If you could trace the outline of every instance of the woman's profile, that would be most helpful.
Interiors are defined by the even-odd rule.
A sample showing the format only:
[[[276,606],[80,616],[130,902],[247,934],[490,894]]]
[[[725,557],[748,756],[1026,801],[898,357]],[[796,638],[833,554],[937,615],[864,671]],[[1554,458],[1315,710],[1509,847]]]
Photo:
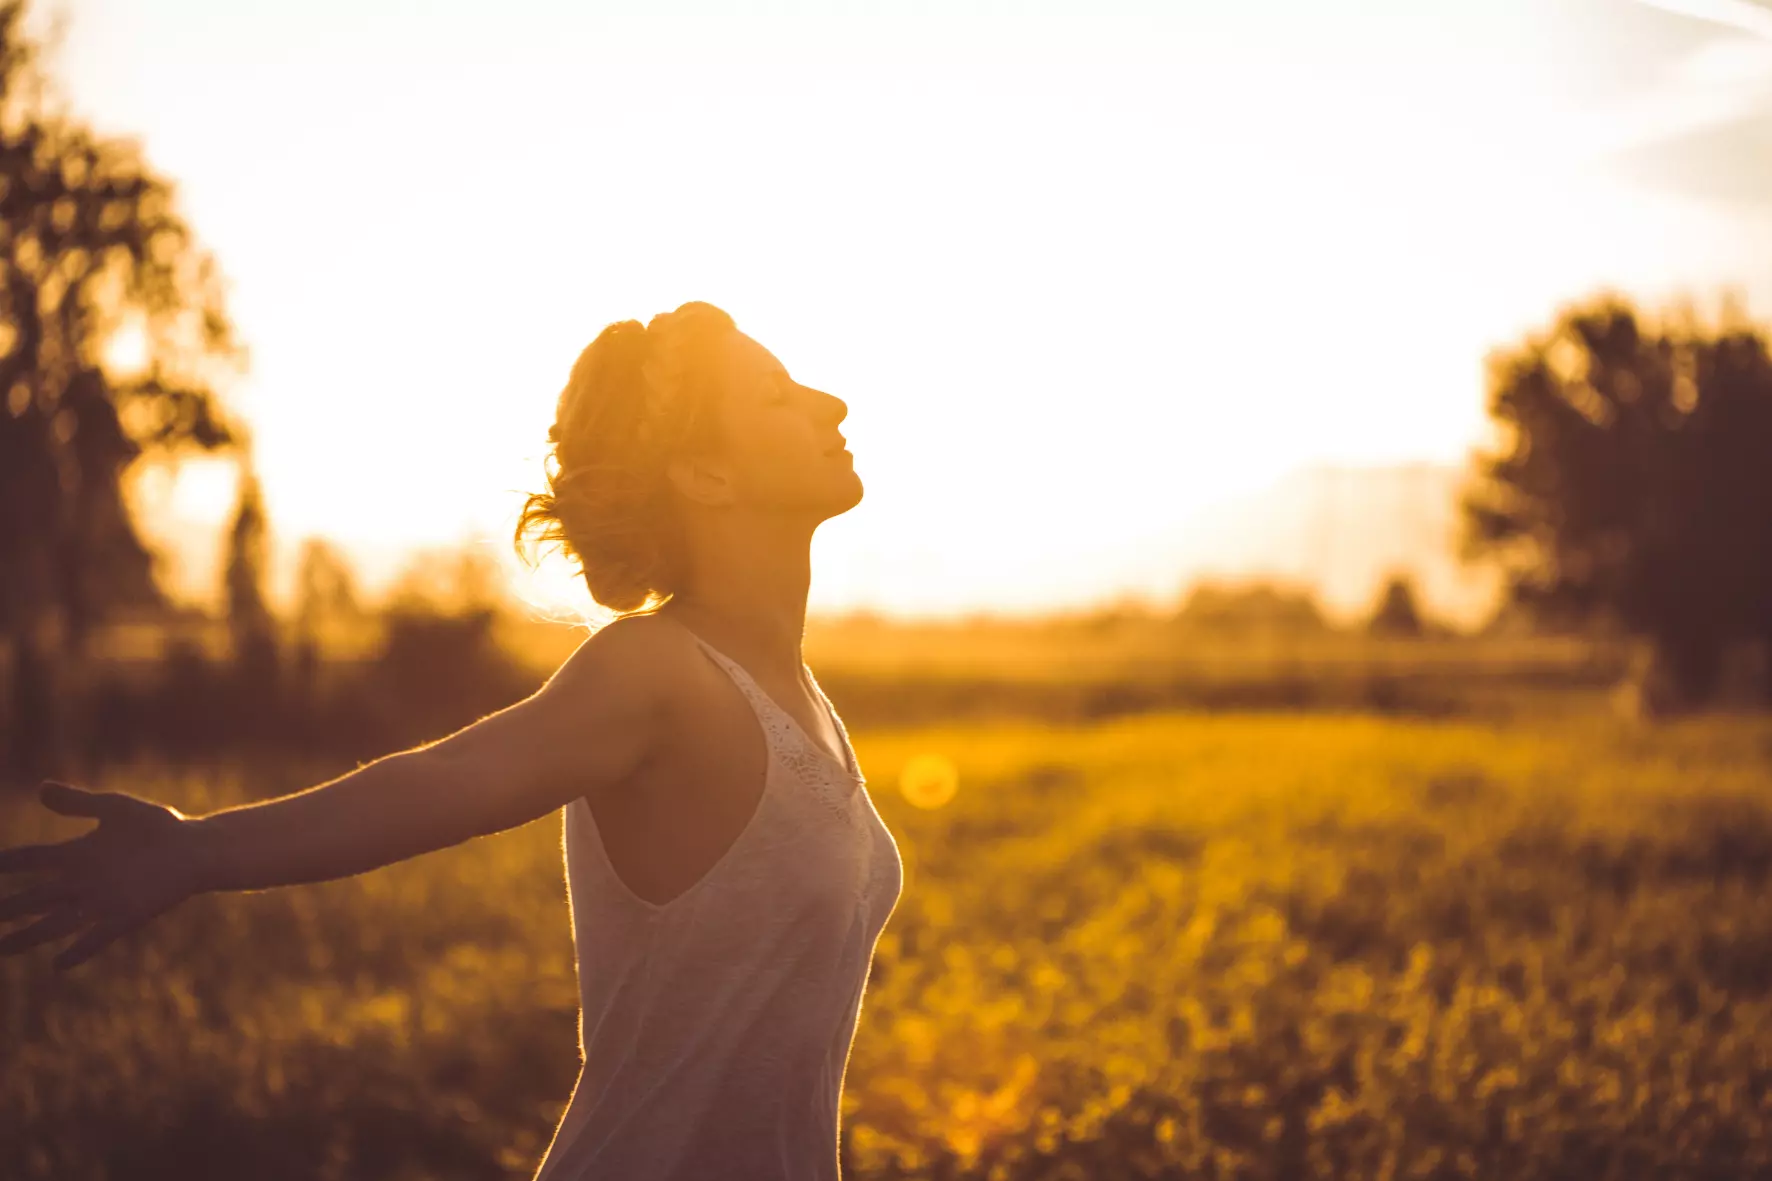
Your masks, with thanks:
[[[859,502],[863,490],[838,427],[848,410],[840,399],[795,382],[778,361],[712,304],[691,303],[650,320],[609,324],[579,357],[558,402],[545,490],[527,498],[515,540],[558,544],[579,562],[591,596],[618,615],[586,639],[532,696],[440,740],[386,756],[304,792],[195,817],[134,796],[45,784],[45,805],[98,826],[70,842],[0,850],[0,872],[35,875],[0,906],[0,922],[29,921],[0,940],[0,954],[70,938],[54,962],[71,967],[190,896],[210,891],[251,890],[350,876],[563,810],[566,873],[581,992],[581,1073],[537,1175],[539,1181],[753,1178],[804,1181],[837,1177],[840,1090],[873,950],[903,884],[897,847],[871,804],[845,728],[801,657],[814,529]]]

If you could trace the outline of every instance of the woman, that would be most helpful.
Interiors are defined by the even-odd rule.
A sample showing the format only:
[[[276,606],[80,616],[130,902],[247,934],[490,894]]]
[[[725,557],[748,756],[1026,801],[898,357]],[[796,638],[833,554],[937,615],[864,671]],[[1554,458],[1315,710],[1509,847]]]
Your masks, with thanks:
[[[801,657],[811,537],[819,523],[856,505],[863,491],[838,428],[848,409],[840,399],[794,382],[776,359],[712,305],[693,302],[649,322],[611,323],[580,356],[557,405],[547,492],[528,497],[515,537],[557,543],[577,558],[593,598],[621,614],[587,639],[533,696],[435,743],[390,755],[302,793],[194,818],[139,798],[46,784],[42,799],[57,812],[98,820],[98,828],[70,842],[0,851],[0,870],[42,877],[0,904],[0,921],[34,920],[0,940],[4,954],[74,935],[55,963],[70,967],[192,894],[251,889],[345,877],[563,810],[565,856],[582,1003],[580,1075],[537,1181],[836,1177],[840,1088],[873,949],[903,884],[898,848],[870,803],[844,727]]]

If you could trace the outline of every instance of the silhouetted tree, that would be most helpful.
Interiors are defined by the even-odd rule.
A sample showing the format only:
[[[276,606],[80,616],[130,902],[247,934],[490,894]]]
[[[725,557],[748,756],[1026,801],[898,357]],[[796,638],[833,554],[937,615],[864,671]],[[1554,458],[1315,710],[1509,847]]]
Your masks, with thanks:
[[[235,721],[247,736],[258,736],[278,706],[279,664],[276,624],[265,594],[268,534],[260,484],[249,466],[242,466],[237,501],[228,534],[227,559],[223,579],[233,667]]]
[[[413,552],[389,588],[388,601],[391,611],[427,614],[450,612],[459,614],[496,613],[507,605],[505,577],[491,550],[483,541],[468,540],[457,546],[446,546]]]
[[[1765,337],[1733,310],[1726,310],[1720,327],[1708,328],[1688,311],[1650,324],[1622,299],[1607,296],[1564,311],[1550,330],[1490,358],[1488,411],[1510,434],[1501,450],[1478,458],[1478,479],[1466,499],[1466,556],[1499,559],[1508,571],[1512,598],[1548,620],[1591,620],[1602,615],[1653,641],[1655,656],[1681,700],[1701,701],[1714,690],[1725,650],[1735,641],[1772,639],[1772,362]]]
[[[1368,630],[1376,635],[1403,637],[1419,637],[1424,630],[1412,579],[1407,574],[1395,574],[1388,579],[1368,623]]]
[[[436,550],[415,555],[395,583],[383,616],[383,641],[374,656],[373,684],[386,729],[404,743],[429,738],[512,703],[535,688],[534,675],[499,643],[498,624],[507,606],[499,569],[487,546],[471,544],[454,550]]]
[[[336,547],[322,538],[310,537],[304,541],[297,561],[295,607],[295,627],[297,636],[320,644],[326,629],[340,624],[354,624],[360,621],[364,613],[350,563]]]
[[[171,185],[148,168],[134,144],[99,138],[55,107],[39,65],[40,48],[25,35],[23,0],[0,1],[0,638],[13,655],[12,742],[3,744],[26,772],[54,756],[38,740],[53,731],[53,671],[80,653],[93,626],[118,605],[157,603],[151,556],[134,529],[119,486],[123,470],[145,450],[216,449],[232,441],[213,391],[220,373],[240,363],[213,266],[173,208]],[[140,334],[142,358],[128,375],[107,364],[104,353],[125,330]]]
[[[322,666],[328,654],[328,637],[337,634],[342,626],[356,629],[365,617],[350,564],[334,546],[323,539],[311,536],[303,543],[297,563],[292,655],[287,703],[299,740],[312,741],[321,729],[322,706]]]

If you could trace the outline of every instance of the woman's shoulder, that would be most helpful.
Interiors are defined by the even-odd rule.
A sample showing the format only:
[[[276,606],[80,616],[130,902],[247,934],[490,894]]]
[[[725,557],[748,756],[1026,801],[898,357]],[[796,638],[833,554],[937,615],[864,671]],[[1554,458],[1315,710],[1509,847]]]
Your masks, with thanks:
[[[625,729],[635,735],[650,735],[649,743],[673,750],[683,749],[687,738],[705,742],[710,721],[731,708],[732,676],[708,657],[694,633],[667,617],[648,614],[619,617],[585,638],[550,680],[547,690],[554,693],[563,716]]]
[[[587,636],[554,673],[549,687],[568,694],[590,691],[603,692],[616,685],[628,695],[669,705],[704,692],[710,668],[692,632],[666,617],[650,613],[618,617]]]
[[[653,614],[637,614],[619,617],[599,627],[585,638],[560,666],[556,676],[569,676],[594,669],[599,673],[619,673],[632,684],[676,682],[701,659],[694,638],[687,630],[664,617]]]

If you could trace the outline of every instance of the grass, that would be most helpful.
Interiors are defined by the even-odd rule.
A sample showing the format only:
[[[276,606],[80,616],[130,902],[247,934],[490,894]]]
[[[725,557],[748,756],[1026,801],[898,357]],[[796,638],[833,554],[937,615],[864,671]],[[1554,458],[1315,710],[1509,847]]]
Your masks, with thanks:
[[[1088,725],[971,724],[858,734],[863,769],[906,860],[906,891],[880,945],[845,1088],[846,1175],[865,1178],[1321,1177],[1742,1178],[1772,1172],[1772,722],[1738,717],[1635,730],[1600,718],[1499,724],[1363,716],[1150,715]],[[61,979],[40,955],[0,967],[0,1177],[523,1178],[534,1167],[575,1072],[575,999],[555,819],[343,883],[190,902],[140,939]],[[265,772],[142,767],[106,783],[192,808],[307,785],[334,768]],[[944,808],[918,810],[896,791],[901,768],[932,753],[958,768],[959,790]],[[31,839],[43,821],[13,809],[0,820],[0,842]]]

